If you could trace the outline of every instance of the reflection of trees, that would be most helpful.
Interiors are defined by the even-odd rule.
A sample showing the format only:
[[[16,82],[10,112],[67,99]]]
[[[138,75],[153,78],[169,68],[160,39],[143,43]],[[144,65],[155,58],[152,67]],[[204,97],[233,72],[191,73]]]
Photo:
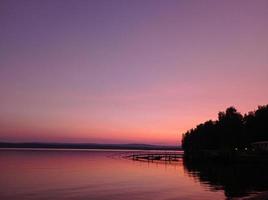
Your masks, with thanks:
[[[218,163],[203,163],[190,161],[185,159],[183,163],[185,171],[190,175],[194,177],[194,178],[202,183],[207,184],[214,190],[223,189],[227,197],[239,197],[247,195],[249,193],[257,191],[263,191],[268,190],[268,174],[267,165],[238,164],[223,165]]]

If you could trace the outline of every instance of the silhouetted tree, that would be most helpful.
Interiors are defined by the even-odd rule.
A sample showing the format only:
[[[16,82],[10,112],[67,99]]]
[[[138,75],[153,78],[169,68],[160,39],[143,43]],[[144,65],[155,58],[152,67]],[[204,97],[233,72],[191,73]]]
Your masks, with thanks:
[[[190,130],[183,134],[182,143],[182,148],[186,151],[196,151],[206,149],[231,149],[245,147],[249,145],[253,142],[268,140],[268,105],[264,106],[259,106],[257,110],[249,113],[243,116],[233,107],[227,108],[225,112],[218,112],[218,120],[214,121],[210,120],[202,124],[197,125],[196,128]]]

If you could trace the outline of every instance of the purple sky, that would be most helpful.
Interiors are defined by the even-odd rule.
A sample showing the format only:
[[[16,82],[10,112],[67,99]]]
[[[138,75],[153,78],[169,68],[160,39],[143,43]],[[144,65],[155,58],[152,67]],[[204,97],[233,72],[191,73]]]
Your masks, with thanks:
[[[56,1],[45,1],[31,0],[23,1],[1,0],[0,8],[0,141],[42,141],[127,143],[132,142],[162,144],[179,144],[181,133],[208,119],[216,119],[218,111],[223,110],[229,106],[234,106],[243,113],[268,103],[268,1],[255,0],[227,1],[174,1],[170,0],[132,1],[123,0],[91,1],[68,0]]]

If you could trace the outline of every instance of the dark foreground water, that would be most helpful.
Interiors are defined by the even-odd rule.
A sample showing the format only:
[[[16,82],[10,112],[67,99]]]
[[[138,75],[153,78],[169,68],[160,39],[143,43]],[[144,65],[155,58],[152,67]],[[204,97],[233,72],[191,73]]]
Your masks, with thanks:
[[[46,199],[69,200],[164,200],[177,200],[226,199],[230,199],[234,197],[243,197],[255,192],[268,190],[267,166],[237,165],[218,165],[205,163],[199,164],[188,162],[181,160],[176,163],[142,162],[130,160],[123,157],[132,153],[129,151],[113,151],[43,150],[25,150],[21,151],[13,150],[0,150],[0,199],[14,200],[35,199],[41,200]]]

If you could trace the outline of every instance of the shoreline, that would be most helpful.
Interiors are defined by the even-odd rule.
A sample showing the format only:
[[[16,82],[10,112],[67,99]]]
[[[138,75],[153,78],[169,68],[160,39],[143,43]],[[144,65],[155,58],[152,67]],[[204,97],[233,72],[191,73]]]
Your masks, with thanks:
[[[88,143],[42,143],[34,142],[20,143],[16,143],[0,142],[0,149],[9,149],[13,148],[20,149],[97,149],[102,150],[100,149],[107,150],[111,149],[126,150],[176,150],[183,150],[178,146],[159,145],[143,144],[108,144]]]

